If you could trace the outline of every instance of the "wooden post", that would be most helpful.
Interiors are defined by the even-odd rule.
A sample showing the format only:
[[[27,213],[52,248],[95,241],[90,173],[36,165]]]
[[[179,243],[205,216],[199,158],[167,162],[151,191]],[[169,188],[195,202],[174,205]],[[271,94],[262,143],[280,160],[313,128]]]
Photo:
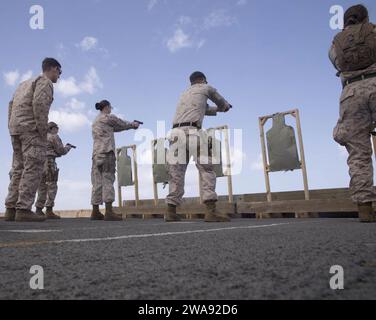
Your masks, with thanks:
[[[120,149],[117,149],[117,156],[119,157],[120,153],[123,151],[127,152],[128,149],[132,149],[133,153],[133,165],[134,177],[135,197],[135,207],[138,207],[139,201],[139,187],[138,174],[137,153],[137,146],[135,145],[130,145],[132,146],[127,146]],[[122,208],[123,206],[122,190],[118,180],[118,187],[119,203],[119,207]],[[127,216],[125,212],[125,214],[125,219]],[[119,173],[118,175],[118,179],[119,179]]]
[[[154,203],[156,207],[158,204],[158,187],[155,181],[154,172],[154,170],[152,170],[152,177],[153,185],[154,199]],[[151,142],[152,158],[152,167],[154,166],[155,152],[155,146],[157,142],[158,144],[158,140],[154,140]]]
[[[299,110],[297,108],[294,112],[294,113],[296,117],[297,130],[299,142],[301,161],[301,165],[303,176],[304,188],[305,194],[305,198],[306,200],[310,200],[309,190],[308,185],[308,180],[306,167],[305,154],[304,150],[302,134],[300,118]]]
[[[229,199],[229,203],[233,203],[234,202],[233,193],[232,172],[231,161],[230,149],[229,138],[229,130],[228,126],[224,126],[222,129],[224,132],[224,140],[226,152],[227,171],[228,187]]]
[[[267,160],[265,137],[264,126],[268,119],[266,118],[260,117],[259,120],[260,137],[262,150],[262,154],[264,170],[265,182],[266,185],[267,201],[271,203],[272,199],[270,184],[269,171],[269,166]]]
[[[202,183],[201,176],[200,172],[198,172],[199,182],[199,190],[200,204],[203,204],[203,200],[202,189]]]
[[[135,191],[135,206],[138,207],[139,201],[139,188],[138,173],[137,154],[137,148],[135,144],[133,147],[132,145],[133,155],[134,173]]]
[[[118,194],[119,208],[122,208],[123,207],[122,198],[122,189],[119,182],[119,172],[117,176],[118,180]],[[119,154],[120,156],[121,149],[117,149],[117,161],[119,158]]]

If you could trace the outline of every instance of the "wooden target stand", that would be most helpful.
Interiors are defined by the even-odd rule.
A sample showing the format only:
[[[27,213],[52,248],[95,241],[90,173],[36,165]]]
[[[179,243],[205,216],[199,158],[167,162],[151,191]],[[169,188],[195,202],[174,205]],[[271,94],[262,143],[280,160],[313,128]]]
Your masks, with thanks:
[[[232,177],[231,156],[230,152],[229,133],[229,127],[226,125],[208,129],[207,131],[214,131],[214,138],[215,136],[215,132],[218,131],[224,135],[225,154],[226,156],[226,164],[225,177],[227,177],[228,195],[228,203],[232,204],[233,202],[234,204],[233,188]],[[199,183],[200,201],[201,205],[203,202],[201,178],[200,173],[199,175]],[[219,151],[222,152],[222,150]]]
[[[129,145],[131,146],[126,146],[122,148],[117,149],[117,157],[119,157],[121,152],[124,151],[132,150],[133,166],[134,185],[135,195],[135,207],[138,207],[139,203],[139,187],[138,174],[137,153],[137,146],[135,145]],[[127,218],[127,211],[125,207],[124,206],[122,192],[122,187],[119,183],[119,178],[118,181],[118,192],[119,208],[122,212],[125,219]]]
[[[286,210],[294,211],[296,217],[302,217],[307,216],[306,207],[300,203],[295,207],[290,203],[286,203],[286,205],[279,203],[279,206],[272,206],[272,195],[270,183],[270,166],[268,162],[268,156],[266,146],[265,132],[264,128],[269,119],[273,119],[274,115],[267,115],[259,118],[259,124],[262,153],[266,190],[267,201],[264,205],[260,204],[259,207],[259,212],[256,212],[256,218],[262,218],[266,214],[282,214],[284,210],[283,208],[286,207]],[[299,109],[278,113],[285,116],[290,114],[295,119],[300,153],[300,168],[302,171],[305,201],[309,201],[310,197],[308,185],[308,181],[304,149],[301,125]]]
[[[135,204],[131,201],[125,206],[121,196],[119,196],[119,201],[121,210],[124,216],[139,217],[140,215],[144,219],[164,216],[167,210],[167,205],[158,198],[158,184],[155,180],[154,175],[152,172],[153,180],[153,188],[154,200],[138,200],[138,178],[137,181],[137,194]],[[228,187],[229,193],[228,202],[222,201],[217,201],[217,209],[219,213],[235,216],[236,212],[236,206],[233,195],[230,152],[228,130],[228,126],[221,126],[214,129],[224,131],[224,136],[227,161],[227,170],[226,174],[228,181]],[[187,199],[182,205],[177,208],[177,213],[187,219],[200,218],[205,214],[206,207],[202,202],[201,196],[198,201],[195,199]],[[158,140],[152,140],[151,145],[152,163],[154,163],[155,151],[155,147]],[[200,194],[201,195],[201,187],[199,184]],[[121,194],[121,190],[119,188],[119,195]],[[135,172],[135,177],[137,176]]]
[[[159,202],[158,189],[158,183],[156,180],[153,171],[152,178],[153,187],[154,203],[155,207],[157,207]],[[154,161],[156,153],[156,148],[159,141],[160,140],[166,141],[166,139],[165,139],[161,138],[163,139],[158,139],[152,140],[151,145],[152,164],[154,165]],[[164,147],[165,149],[165,146]]]

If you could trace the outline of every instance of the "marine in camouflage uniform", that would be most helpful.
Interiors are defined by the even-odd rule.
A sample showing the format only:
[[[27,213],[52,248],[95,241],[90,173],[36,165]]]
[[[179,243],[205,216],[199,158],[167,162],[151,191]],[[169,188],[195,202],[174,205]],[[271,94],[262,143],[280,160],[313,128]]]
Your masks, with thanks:
[[[46,206],[46,215],[47,219],[59,219],[60,217],[53,213],[53,209],[58,189],[58,180],[59,170],[56,163],[56,158],[66,155],[70,151],[72,147],[68,144],[64,146],[58,134],[58,127],[56,123],[50,121],[49,126],[49,132],[47,136],[47,159],[44,166],[43,176],[38,191],[38,197],[37,201],[35,205],[37,209],[36,213],[40,215],[44,215],[42,209]]]
[[[360,220],[364,222],[373,222],[375,218],[372,207],[372,202],[376,201],[376,195],[374,187],[372,157],[371,131],[373,130],[376,119],[376,26],[369,23],[367,9],[359,5],[349,8],[345,14],[345,29],[335,37],[329,54],[330,59],[337,70],[344,88],[340,100],[340,117],[334,131],[334,137],[335,141],[346,148],[349,154],[348,160],[349,172],[351,178],[350,189],[353,201],[358,204]]]
[[[16,91],[12,100],[9,104],[8,124],[13,150],[12,175],[5,204],[7,209],[5,217],[6,221],[24,221],[37,222],[44,221],[44,218],[36,215],[31,211],[35,198],[36,192],[41,181],[46,154],[49,109],[53,101],[53,83],[56,83],[61,73],[61,65],[54,59],[48,58],[43,61],[43,75],[39,76],[35,79],[28,80],[20,84]]]
[[[218,112],[226,112],[230,110],[231,106],[212,86],[208,85],[205,75],[200,72],[195,72],[190,76],[191,86],[182,95],[178,104],[177,109],[173,123],[173,129],[170,140],[170,148],[167,156],[169,177],[169,194],[166,199],[168,210],[164,220],[167,222],[179,221],[180,219],[176,212],[176,207],[181,204],[184,194],[185,175],[190,158],[193,156],[200,174],[202,189],[203,200],[207,207],[206,221],[211,222],[225,222],[229,221],[228,217],[219,215],[216,211],[216,203],[218,199],[217,195],[215,191],[216,185],[216,176],[212,162],[212,157],[208,148],[208,141],[205,132],[201,130],[203,121],[205,115],[212,116],[216,116]],[[217,105],[214,107],[209,107],[208,100],[210,100]]]
[[[132,129],[137,129],[140,125],[136,122],[130,122],[120,119],[111,113],[111,103],[105,100],[96,104],[96,109],[101,111],[95,120],[92,126],[92,134],[94,142],[93,147],[91,181],[92,179],[92,197],[91,201],[93,206],[92,220],[98,220],[117,221],[123,219],[119,216],[115,215],[112,210],[112,204],[115,200],[115,192],[114,187],[116,167],[116,158],[115,154],[116,150],[114,133]],[[106,206],[106,213],[104,217],[99,211],[99,207],[104,202]]]

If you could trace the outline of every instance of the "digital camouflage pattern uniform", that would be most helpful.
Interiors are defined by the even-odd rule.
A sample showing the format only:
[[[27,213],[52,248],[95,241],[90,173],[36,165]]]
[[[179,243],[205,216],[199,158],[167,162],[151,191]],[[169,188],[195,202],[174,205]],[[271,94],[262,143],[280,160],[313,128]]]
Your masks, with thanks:
[[[66,155],[69,151],[71,147],[64,146],[58,134],[54,134],[48,133],[47,138],[47,159],[44,165],[44,169],[42,179],[38,191],[38,197],[37,201],[35,205],[37,208],[50,207],[54,207],[56,195],[58,190],[58,176],[59,170],[56,163],[56,158]]]
[[[186,172],[190,158],[193,157],[200,174],[200,178],[202,186],[203,202],[213,201],[217,201],[218,197],[215,191],[216,185],[216,176],[212,162],[212,158],[207,146],[208,137],[204,131],[192,126],[176,128],[172,130],[170,140],[170,148],[167,157],[169,177],[169,194],[166,199],[166,203],[177,206],[181,204],[185,192],[184,189]],[[176,114],[173,123],[175,125],[185,123],[196,123],[199,128],[201,128],[205,115],[212,116],[216,116],[218,112],[224,112],[230,109],[230,105],[214,88],[207,84],[194,84],[187,90],[182,95],[178,104]],[[208,100],[210,100],[216,104],[216,107],[209,107]]]
[[[12,143],[13,151],[12,176],[5,204],[6,208],[11,209],[15,209],[31,210],[33,204],[35,199],[35,195],[40,183],[46,158],[46,154],[48,123],[48,118],[50,107],[53,101],[53,84],[46,76],[42,75],[34,79],[29,80],[20,84],[15,93],[13,99],[9,104],[8,125]]]
[[[363,75],[376,73],[376,63],[363,70],[342,72],[338,64],[338,58],[334,42],[329,53],[330,59],[337,70],[342,82],[345,86],[340,99],[340,116],[337,125],[334,130],[334,137],[335,141],[346,148],[349,154],[348,160],[349,172],[351,178],[350,185],[350,191],[354,202],[360,204],[376,201],[376,194],[374,190],[372,155],[371,132],[373,129],[373,124],[376,120],[376,77],[354,82],[346,85],[346,81],[357,77]],[[373,32],[376,39],[376,27]],[[352,25],[346,28],[353,28]]]
[[[92,135],[94,140],[92,162],[92,171],[91,175],[92,179],[92,205],[102,205],[103,203],[113,203],[115,199],[115,193],[114,186],[116,167],[116,161],[115,150],[116,152],[114,133],[132,129],[134,128],[133,123],[122,120],[111,114],[100,113],[96,119],[92,126]]]

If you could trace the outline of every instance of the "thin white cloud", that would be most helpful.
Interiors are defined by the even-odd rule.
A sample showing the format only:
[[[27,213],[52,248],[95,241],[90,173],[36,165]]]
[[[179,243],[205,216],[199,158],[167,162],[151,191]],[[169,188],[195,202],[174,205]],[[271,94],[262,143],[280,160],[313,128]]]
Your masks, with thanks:
[[[180,16],[178,20],[178,23],[181,25],[187,25],[192,23],[192,18],[188,16]]]
[[[60,59],[64,59],[68,52],[68,50],[63,43],[59,43],[56,45],[57,57]]]
[[[86,105],[85,102],[79,100],[75,98],[71,98],[69,102],[65,105],[68,107],[73,110],[78,111],[85,109]]]
[[[187,34],[180,28],[179,28],[175,30],[174,34],[167,42],[167,46],[170,51],[170,52],[174,53],[183,48],[193,47],[193,42],[188,34]]]
[[[205,45],[206,41],[205,39],[201,39],[197,44],[197,49],[200,49]]]
[[[6,84],[6,85],[10,86],[14,86],[19,83],[30,79],[33,75],[33,72],[30,70],[22,74],[17,70],[13,71],[11,71],[3,73],[3,77]]]
[[[92,121],[90,120],[95,116],[87,108],[86,103],[77,99],[76,97],[72,97],[66,102],[64,107],[50,111],[50,121],[56,122],[63,131],[71,132],[75,132],[91,125]],[[77,83],[75,78],[71,77],[66,80],[62,80],[57,86],[57,91],[61,94],[66,97],[77,95],[81,93],[86,93],[93,94],[98,87],[102,87],[102,84],[98,76],[94,67],[91,67],[81,83]]]
[[[74,77],[70,77],[66,79],[60,79],[56,85],[56,91],[62,95],[65,96],[72,96],[80,94],[82,90],[81,89],[76,80]]]
[[[74,132],[78,131],[83,128],[92,125],[89,119],[84,113],[78,112],[73,112],[60,109],[61,110],[52,110],[49,115],[49,121],[56,122],[63,131]]]
[[[209,29],[220,27],[228,27],[232,25],[236,22],[236,18],[232,16],[228,15],[228,13],[223,9],[219,9],[211,12],[204,20],[204,28],[208,30]]]
[[[251,163],[251,169],[254,171],[263,171],[264,169],[263,159],[262,154],[259,154],[258,159]]]
[[[147,7],[148,11],[150,11],[158,4],[158,0],[149,0]]]
[[[204,46],[207,41],[200,36],[197,28],[192,17],[186,16],[180,16],[177,21],[175,27],[174,34],[166,41],[166,45],[170,52],[173,53],[185,48],[195,48],[199,49]]]
[[[175,53],[180,50],[186,48],[195,48],[199,50],[205,45],[207,41],[203,35],[213,28],[224,27],[229,27],[236,23],[236,18],[228,14],[226,10],[222,9],[218,9],[213,11],[205,17],[201,18],[193,18],[189,16],[183,15],[178,18],[174,28],[174,33],[166,42],[167,47],[171,53]]]
[[[88,36],[86,37],[84,37],[84,38],[77,46],[81,48],[84,51],[88,51],[92,50],[96,48],[98,44],[98,39],[94,37]]]
[[[28,71],[21,76],[21,80],[20,80],[21,82],[26,81],[32,78],[33,74],[34,73],[30,70]]]
[[[95,68],[93,67],[91,67],[88,72],[85,76],[84,81],[80,84],[82,91],[92,94],[94,93],[97,88],[101,88],[104,86],[103,85],[99,77]]]
[[[246,0],[238,0],[237,2],[237,6],[243,6],[247,4],[249,2]]]
[[[110,53],[108,49],[104,48],[99,48],[97,49],[99,53],[101,53],[103,58],[108,59],[110,57]]]
[[[61,79],[56,85],[56,91],[62,95],[66,97],[75,96],[84,93],[92,94],[98,89],[102,88],[103,85],[99,77],[95,68],[91,67],[85,76],[83,81],[79,83],[77,81],[74,77],[70,77],[66,79]]]
[[[4,79],[5,83],[9,86],[14,86],[17,82],[20,76],[19,72],[17,69],[16,71],[12,71],[4,73],[3,74]]]

